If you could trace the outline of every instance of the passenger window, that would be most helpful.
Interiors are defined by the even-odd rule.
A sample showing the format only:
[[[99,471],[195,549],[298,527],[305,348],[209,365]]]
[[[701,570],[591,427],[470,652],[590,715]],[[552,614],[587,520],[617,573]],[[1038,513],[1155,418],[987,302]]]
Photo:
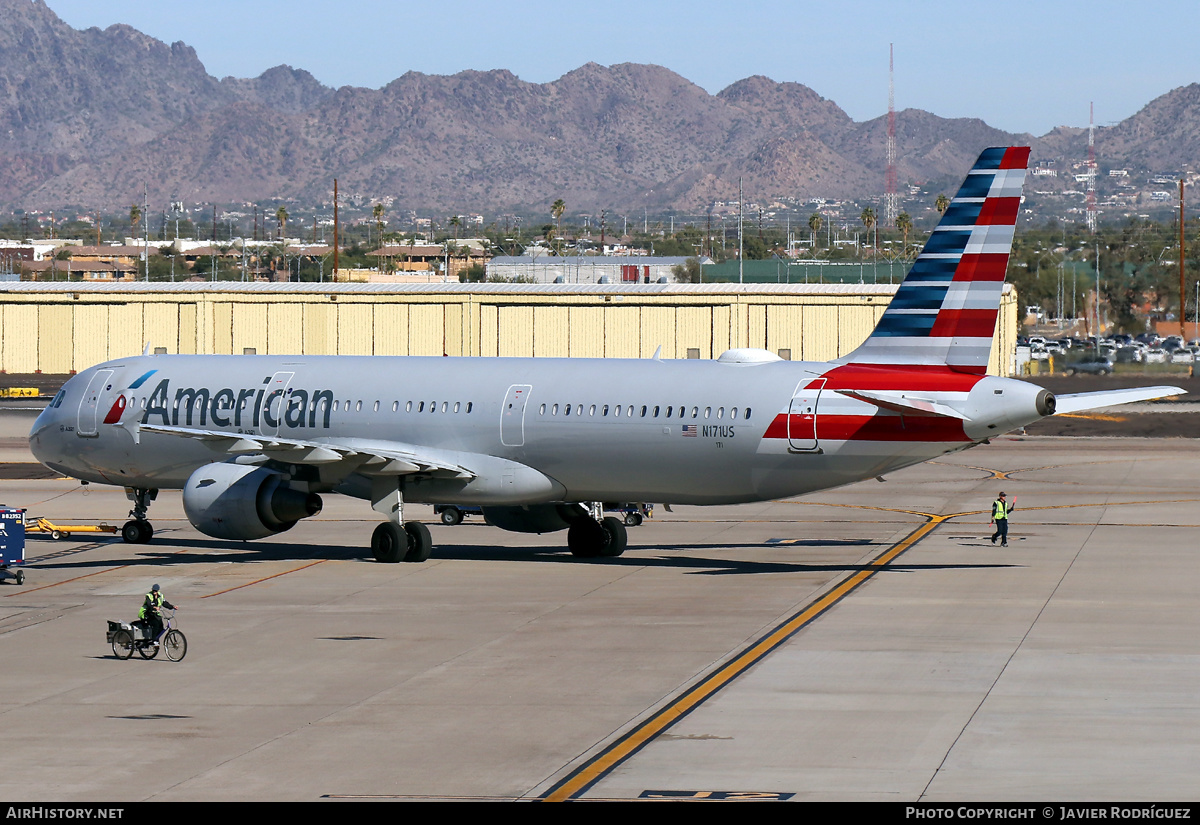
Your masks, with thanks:
[[[547,407],[547,405],[543,403],[540,407],[539,411],[539,415],[545,415]]]
[[[398,411],[398,407],[399,403],[398,401],[394,401],[392,407],[392,412],[394,413]]]
[[[734,406],[731,410],[730,415],[731,419],[736,420],[738,412],[738,409]]]
[[[411,413],[412,409],[413,402],[411,400],[406,403],[406,412],[407,412]]]
[[[694,419],[698,417],[698,407],[693,406],[691,416]]]
[[[468,414],[472,412],[473,404],[473,402],[468,402],[467,408],[466,411]]]
[[[560,405],[556,404],[552,406],[552,409],[551,414],[557,416],[559,410],[559,406]]]
[[[745,411],[744,416],[745,419],[750,419],[751,415],[751,408],[747,407]]]
[[[704,411],[704,418],[709,420],[711,412],[711,407],[706,407]]]
[[[379,410],[380,403],[379,401],[375,401],[373,407],[373,412],[378,412]]]
[[[609,405],[604,405],[603,408],[602,415],[603,417],[607,417],[609,413]]]
[[[660,409],[659,406],[655,406],[653,410],[653,417],[656,417],[655,418],[659,417],[659,413]]]
[[[722,419],[723,417],[724,409],[723,407],[719,407],[717,411],[717,416],[718,420]]]
[[[569,403],[564,406],[564,416],[571,416],[572,407]]]
[[[631,419],[634,415],[634,406],[630,405],[627,410],[627,414]]]
[[[423,412],[424,408],[424,402],[423,401],[418,403],[418,412],[419,413]]]
[[[665,415],[666,418],[671,418],[672,414],[672,408],[673,407],[669,406],[666,408]]]
[[[589,416],[595,416],[596,410],[596,405],[591,405],[589,409]]]
[[[441,411],[442,413],[446,413],[448,409],[448,402],[443,401],[441,407]]]
[[[640,413],[641,417],[646,417],[648,409],[646,405],[642,405]]]
[[[454,406],[453,411],[456,415],[460,410],[460,406],[461,402],[455,402]]]

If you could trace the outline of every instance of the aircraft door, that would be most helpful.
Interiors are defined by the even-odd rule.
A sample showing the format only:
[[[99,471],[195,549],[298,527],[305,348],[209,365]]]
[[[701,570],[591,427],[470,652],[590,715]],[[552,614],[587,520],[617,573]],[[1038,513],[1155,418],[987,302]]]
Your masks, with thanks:
[[[793,452],[820,452],[817,431],[817,413],[820,394],[827,380],[823,378],[815,381],[802,381],[797,387],[791,400],[788,418],[788,428],[789,450]]]
[[[503,404],[500,426],[501,443],[505,446],[524,446],[524,419],[525,409],[532,385],[513,385],[508,388]]]
[[[281,372],[274,373],[266,389],[260,420],[260,433],[264,436],[278,436],[281,425],[283,421],[289,398],[289,391],[294,372]]]
[[[100,370],[92,377],[80,402],[76,431],[77,436],[84,437],[98,437],[98,425],[100,408],[107,393],[114,370]]]

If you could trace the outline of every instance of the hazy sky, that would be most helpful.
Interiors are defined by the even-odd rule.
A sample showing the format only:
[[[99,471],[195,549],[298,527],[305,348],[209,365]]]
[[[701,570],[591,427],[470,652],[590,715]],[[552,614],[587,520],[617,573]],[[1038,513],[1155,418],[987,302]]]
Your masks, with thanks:
[[[888,45],[895,43],[896,108],[920,107],[943,117],[976,116],[998,128],[1040,135],[1057,125],[1087,126],[1089,101],[1094,101],[1098,126],[1122,120],[1172,88],[1200,81],[1200,4],[1192,0],[1135,3],[1092,0],[1088,2],[864,0],[855,3],[709,0],[582,3],[542,1],[418,3],[372,0],[344,3],[309,0],[204,0],[199,4],[164,0],[46,0],[51,9],[75,28],[125,23],[168,43],[180,40],[194,47],[211,75],[253,77],[281,62],[310,71],[324,85],[379,87],[410,70],[433,74],[505,68],[529,82],[548,82],[591,60],[605,65],[628,62],[661,64],[713,93],[742,78],[756,74],[806,84],[861,122],[887,112]]]

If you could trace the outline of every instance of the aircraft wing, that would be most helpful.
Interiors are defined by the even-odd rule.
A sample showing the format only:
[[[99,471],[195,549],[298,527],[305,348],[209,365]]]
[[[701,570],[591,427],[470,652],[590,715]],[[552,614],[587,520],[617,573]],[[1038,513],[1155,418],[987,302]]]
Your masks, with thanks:
[[[476,474],[463,466],[436,455],[431,450],[399,442],[377,442],[360,439],[332,439],[315,441],[250,434],[241,434],[187,427],[142,424],[139,431],[197,440],[207,443],[210,448],[235,456],[263,455],[266,459],[290,464],[322,466],[345,462],[347,474],[354,472],[370,475],[407,475],[419,473],[462,479],[475,479]]]
[[[1172,386],[1153,386],[1152,387],[1121,389],[1061,395],[1056,395],[1055,414],[1070,413],[1110,406],[1171,396],[1186,394],[1187,390]]]

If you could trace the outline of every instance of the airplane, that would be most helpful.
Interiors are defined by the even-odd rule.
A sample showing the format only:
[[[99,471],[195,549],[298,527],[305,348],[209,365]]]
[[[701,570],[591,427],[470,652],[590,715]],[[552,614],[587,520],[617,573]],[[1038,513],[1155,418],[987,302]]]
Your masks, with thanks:
[[[539,533],[565,530],[569,552],[584,559],[621,556],[628,543],[624,525],[597,506],[604,501],[652,501],[673,504],[730,504],[795,496],[867,479],[977,445],[1055,414],[1184,393],[1179,387],[1162,386],[1057,396],[1028,382],[985,375],[1029,156],[1028,146],[983,150],[873,331],[857,350],[827,363],[785,361],[766,350],[732,349],[714,360],[430,357],[149,355],[113,359],[70,378],[31,428],[30,447],[44,466],[85,481],[123,486],[134,505],[121,536],[129,543],[148,543],[154,535],[147,510],[161,489],[181,489],[185,513],[195,529],[216,539],[247,540],[272,536],[321,511],[321,494],[338,493],[366,500],[386,519],[375,528],[369,545],[377,562],[425,562],[434,548],[427,526],[405,518],[404,503],[478,505],[499,529]]]

